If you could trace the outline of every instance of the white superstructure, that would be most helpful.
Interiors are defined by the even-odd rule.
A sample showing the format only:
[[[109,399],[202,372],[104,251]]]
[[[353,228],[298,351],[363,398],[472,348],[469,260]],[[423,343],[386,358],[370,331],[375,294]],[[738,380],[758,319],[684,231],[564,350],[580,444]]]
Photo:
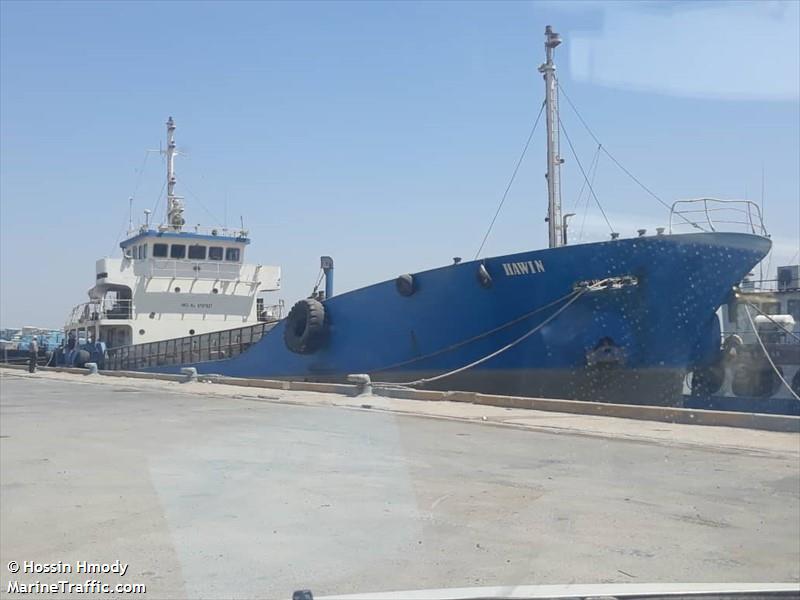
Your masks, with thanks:
[[[245,263],[245,254],[249,241],[246,230],[231,231],[215,229],[184,231],[182,198],[175,194],[176,179],[174,165],[177,150],[174,138],[175,124],[171,116],[167,123],[167,201],[166,222],[153,230],[148,223],[131,233],[121,244],[122,258],[102,258],[96,262],[95,283],[88,291],[89,301],[72,308],[64,329],[79,339],[105,342],[107,348],[151,342],[240,327],[280,319],[280,306],[266,306],[259,294],[280,290],[280,267]]]

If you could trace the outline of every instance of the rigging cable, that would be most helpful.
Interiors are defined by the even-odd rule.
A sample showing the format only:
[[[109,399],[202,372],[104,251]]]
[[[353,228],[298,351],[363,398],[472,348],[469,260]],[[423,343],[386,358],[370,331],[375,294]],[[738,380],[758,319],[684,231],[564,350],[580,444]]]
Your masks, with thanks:
[[[749,309],[749,306],[745,306],[745,312],[747,316],[756,338],[762,350],[773,370],[779,379],[787,389],[792,396],[797,400],[800,401],[800,396],[794,391],[790,385],[784,378],[782,374],[773,361],[766,348],[758,332]]]
[[[589,208],[589,203],[590,199],[587,193],[586,200],[586,206],[584,210],[578,240],[583,242],[584,231]],[[597,159],[594,163],[593,167],[590,166],[591,179],[590,183],[594,185],[596,177],[598,167],[599,163],[599,153],[601,148],[599,144],[596,154]]]
[[[758,306],[750,302],[746,302],[746,304],[753,308],[762,316],[766,318],[777,327],[790,336],[799,341],[800,341],[800,336],[799,336],[783,326],[761,310]]]
[[[492,220],[476,253],[474,259],[477,259],[483,249],[506,199],[510,189],[514,181],[531,141],[545,106],[545,101],[541,106],[530,133],[525,144],[522,152],[518,160]]]
[[[316,296],[318,290],[320,285],[322,282],[324,274],[324,270],[320,267],[319,276],[315,285],[312,292],[312,297]]]
[[[152,223],[155,224],[156,222],[157,214],[156,216],[157,207],[161,205],[163,194],[166,187],[167,181],[165,180],[162,184],[162,186],[158,196],[155,202],[151,211],[152,219]]]
[[[433,377],[425,378],[421,378],[413,381],[400,383],[393,383],[389,382],[388,385],[407,386],[414,386],[432,382],[443,379],[470,369],[491,359],[501,354],[517,345],[541,329],[556,318],[581,297],[586,293],[599,287],[604,284],[606,280],[603,280],[595,284],[572,292],[561,298],[557,302],[569,298],[569,300],[551,315],[524,334],[511,342],[489,354],[482,357],[468,364]],[[387,385],[387,382],[374,382],[380,385]]]
[[[192,197],[200,206],[211,218],[215,222],[221,227],[225,228],[225,225],[207,208],[199,198],[195,192],[187,185],[184,178],[181,182],[181,185],[186,188],[186,189]]]
[[[611,232],[614,231],[612,226],[592,186],[589,182],[589,179],[579,159],[569,136],[559,116],[559,125],[566,138],[577,164],[588,186],[590,192],[600,210],[603,217]]]
[[[143,160],[142,164],[138,172],[138,176],[135,185],[134,190],[130,197],[135,197],[137,193],[141,183],[144,171],[149,154],[153,151],[149,150],[145,150],[145,156]]]
[[[147,150],[146,149],[143,161],[138,171],[138,175],[134,187],[134,189],[130,197],[131,201],[135,198],[141,183],[143,174],[147,161],[149,155],[151,151]],[[113,247],[109,255],[112,255],[121,239],[125,230],[125,222],[123,222]],[[128,221],[130,217],[129,218],[124,221]]]
[[[401,367],[434,357],[449,352],[473,342],[484,338],[525,320],[534,315],[560,303],[573,295],[576,291],[573,291],[547,304],[543,305],[492,329],[481,333],[465,340],[460,341],[446,347],[421,356],[417,356],[411,359],[392,364],[373,371],[373,373],[378,373],[387,371]]]
[[[599,140],[583,118],[559,82],[559,89],[591,137],[602,147],[602,151],[628,176],[646,192],[660,203],[666,208],[672,210],[672,207],[645,185],[618,161]],[[702,231],[706,231],[703,227],[692,221],[682,214],[676,213],[688,224]]]
[[[582,197],[586,187],[586,182],[585,179],[581,187],[575,203],[574,202],[573,210],[577,210],[581,202]],[[595,152],[589,165],[589,172],[591,173],[596,167],[596,163],[598,159],[600,149],[599,145]]]

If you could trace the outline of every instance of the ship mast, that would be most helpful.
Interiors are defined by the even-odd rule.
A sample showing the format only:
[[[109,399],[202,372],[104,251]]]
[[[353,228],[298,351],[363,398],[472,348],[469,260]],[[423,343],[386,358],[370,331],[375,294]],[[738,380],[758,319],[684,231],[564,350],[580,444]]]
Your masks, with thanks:
[[[553,32],[552,27],[548,25],[545,31],[546,62],[539,67],[539,72],[543,73],[546,90],[545,102],[547,133],[547,161],[548,209],[549,248],[562,246],[564,242],[562,236],[563,225],[562,220],[560,178],[560,166],[563,162],[560,156],[559,141],[558,92],[553,59],[554,50],[561,42],[561,36],[557,33]]]
[[[167,227],[175,231],[180,231],[185,222],[182,215],[184,210],[182,201],[183,197],[175,195],[174,190],[176,182],[176,178],[174,170],[174,161],[177,154],[176,143],[174,137],[176,126],[171,115],[166,123],[167,127],[167,147],[165,151],[167,167]]]

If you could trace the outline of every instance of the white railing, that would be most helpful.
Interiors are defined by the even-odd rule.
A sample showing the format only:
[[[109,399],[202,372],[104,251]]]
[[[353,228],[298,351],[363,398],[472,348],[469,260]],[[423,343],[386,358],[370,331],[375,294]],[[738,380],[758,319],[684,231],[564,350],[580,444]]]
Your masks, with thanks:
[[[96,301],[83,303],[76,306],[71,310],[68,324],[76,324],[96,321],[102,319],[129,319],[133,318],[133,307],[132,300],[109,300]]]
[[[754,202],[747,200],[724,200],[712,198],[700,198],[674,201],[670,211],[669,232],[673,233],[674,226],[687,226],[697,229],[706,229],[712,231],[717,231],[719,226],[738,226],[750,233],[766,236],[767,234],[759,206]],[[681,205],[688,205],[685,209]]]
[[[782,291],[780,284],[781,282],[777,279],[754,279],[747,277],[740,283],[740,289],[745,292],[771,292]],[[788,292],[793,290],[796,288],[789,288]]]
[[[194,226],[185,226],[183,230],[205,235],[218,236],[232,237],[240,240],[244,240],[248,239],[249,231],[239,228],[232,228],[196,225]]]
[[[213,236],[232,237],[240,240],[244,240],[248,239],[249,231],[239,228],[232,228],[213,226],[207,226],[196,225],[192,226],[184,226],[183,231],[186,232],[190,231],[196,233]],[[170,228],[165,225],[160,225],[154,228],[152,224],[147,227],[143,225],[137,228],[127,230],[127,237],[132,237],[139,234],[154,230],[162,232],[170,231]]]
[[[238,280],[253,283],[257,280],[256,276],[258,268],[253,269],[251,273],[245,265],[210,261],[197,262],[184,260],[160,259],[153,259],[148,262],[144,275],[152,277],[161,277],[184,278],[219,280]]]

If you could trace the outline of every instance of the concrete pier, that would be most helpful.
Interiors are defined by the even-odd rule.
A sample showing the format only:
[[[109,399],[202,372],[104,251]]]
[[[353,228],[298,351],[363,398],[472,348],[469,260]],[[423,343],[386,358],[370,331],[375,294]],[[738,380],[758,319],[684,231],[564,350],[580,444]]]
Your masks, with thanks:
[[[289,598],[293,589],[310,588],[316,595],[456,586],[546,583],[800,581],[800,434],[666,423],[470,404],[267,389],[44,372],[33,375],[2,369],[0,373],[0,583],[4,598],[10,580],[27,583],[88,579],[76,573],[9,573],[9,562],[127,564],[127,572],[90,575],[108,583],[146,584],[146,598]]]

